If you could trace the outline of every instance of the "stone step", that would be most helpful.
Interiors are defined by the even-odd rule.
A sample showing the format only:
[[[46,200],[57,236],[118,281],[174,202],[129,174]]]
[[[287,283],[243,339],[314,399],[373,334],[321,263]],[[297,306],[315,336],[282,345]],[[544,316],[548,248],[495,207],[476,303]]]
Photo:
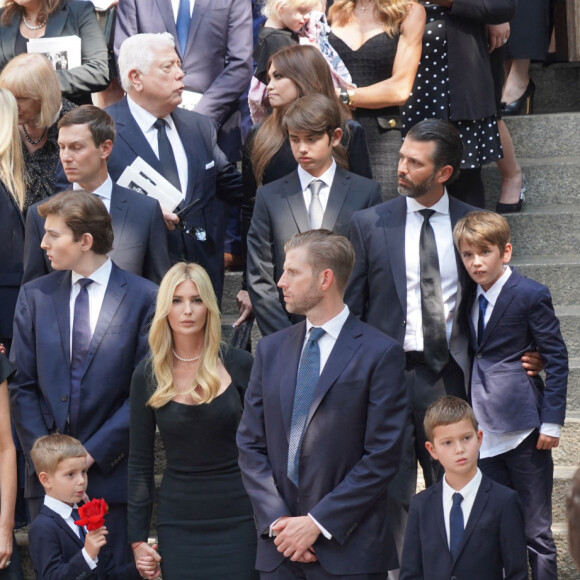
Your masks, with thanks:
[[[574,358],[580,357],[580,305],[574,305],[562,306],[556,305],[555,310],[561,324],[562,334],[566,343],[569,357]]]
[[[552,113],[562,111],[580,111],[580,63],[556,63],[546,67],[539,63],[533,63],[530,67],[530,75],[536,86],[534,109],[537,113]]]
[[[554,483],[552,497],[553,522],[564,522],[567,520],[566,513],[566,503],[565,499],[567,490],[570,484],[572,478],[578,468],[577,466],[554,466]]]
[[[576,410],[568,410],[564,426],[562,432],[559,446],[553,450],[553,457],[555,465],[562,467],[577,467],[580,463],[580,411]]]
[[[569,413],[574,412],[580,412],[580,358],[569,358],[569,370],[570,370],[568,382],[567,410]],[[580,456],[578,459],[580,465]]]
[[[574,564],[570,556],[568,548],[568,534],[567,525],[564,520],[560,522],[555,522],[552,526],[552,530],[558,553],[558,580],[580,580],[580,573]]]
[[[224,278],[224,288],[221,307],[222,315],[237,314],[238,310],[236,304],[236,296],[241,289],[242,281],[242,272],[226,272]]]

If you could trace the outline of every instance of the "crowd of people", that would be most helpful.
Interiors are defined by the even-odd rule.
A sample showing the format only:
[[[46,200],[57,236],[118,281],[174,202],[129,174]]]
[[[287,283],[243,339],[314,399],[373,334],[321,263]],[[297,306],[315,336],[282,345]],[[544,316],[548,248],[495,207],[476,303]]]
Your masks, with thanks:
[[[15,503],[22,488],[33,566],[40,580],[78,578],[253,579],[436,580],[450,578],[525,580],[530,565],[533,580],[557,580],[556,549],[551,531],[552,449],[558,445],[565,414],[568,358],[548,289],[510,269],[511,245],[507,220],[486,210],[481,167],[497,161],[503,177],[498,212],[521,211],[526,184],[501,115],[532,111],[533,81],[517,96],[520,52],[509,43],[510,68],[502,104],[502,55],[492,63],[507,43],[516,0],[336,0],[329,6],[321,0],[122,0],[108,9],[116,15],[114,33],[105,37],[92,3],[84,0],[5,0],[0,16],[0,351],[0,580],[23,578],[13,536]],[[237,326],[257,324],[262,336],[254,350],[224,344],[220,311],[226,266],[243,269]],[[157,433],[164,446],[164,477],[156,493]],[[418,463],[428,489],[416,496]],[[263,26],[253,35],[257,7],[264,11]]]

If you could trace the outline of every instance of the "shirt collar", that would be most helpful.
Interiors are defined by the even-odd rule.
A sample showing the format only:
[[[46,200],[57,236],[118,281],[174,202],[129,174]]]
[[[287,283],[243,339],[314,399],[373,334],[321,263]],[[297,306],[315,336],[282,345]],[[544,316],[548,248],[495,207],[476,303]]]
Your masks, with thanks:
[[[113,185],[112,180],[109,174],[107,174],[107,178],[98,188],[91,192],[97,195],[102,198],[107,198],[105,199],[111,200],[112,196],[112,191]],[[74,182],[73,185],[73,190],[78,190],[83,189],[78,183]]]
[[[71,506],[57,499],[47,495],[45,495],[44,504],[59,515],[65,520],[71,517],[72,509],[79,507],[75,504]]]
[[[112,261],[108,257],[104,264],[89,276],[94,283],[106,286],[108,283],[112,268]],[[71,271],[71,287],[80,279],[86,277],[74,271]]]
[[[453,494],[459,492],[463,497],[463,501],[470,498],[471,496],[475,496],[479,488],[482,478],[482,473],[478,467],[476,473],[476,474],[468,484],[464,486],[461,490],[456,490],[451,487],[447,482],[445,476],[443,479],[443,490],[444,496],[451,504]]]
[[[502,274],[498,280],[490,287],[486,293],[480,285],[477,286],[476,300],[482,294],[484,295],[488,302],[493,308],[503,287],[509,278],[512,272],[511,268],[506,265]]]
[[[349,315],[350,311],[345,304],[343,310],[337,315],[319,327],[325,330],[325,332],[335,340],[337,339],[340,332]],[[306,325],[306,332],[307,336],[314,326],[307,318]]]
[[[432,206],[428,208],[419,203],[416,199],[408,197],[406,198],[407,206],[407,213],[414,213],[426,209],[432,209],[438,213],[448,215],[449,213],[449,197],[446,189],[444,189],[444,193],[440,200]]]
[[[152,129],[157,117],[138,104],[127,94],[127,102],[131,113],[138,125],[144,133]],[[163,118],[167,123],[171,129],[176,129],[171,115],[168,115]]]
[[[313,176],[302,168],[299,164],[298,167],[298,175],[300,182],[302,190],[303,192],[307,189],[311,182],[318,179],[323,182],[327,186],[331,188],[336,171],[337,164],[333,158],[331,165],[319,178]]]

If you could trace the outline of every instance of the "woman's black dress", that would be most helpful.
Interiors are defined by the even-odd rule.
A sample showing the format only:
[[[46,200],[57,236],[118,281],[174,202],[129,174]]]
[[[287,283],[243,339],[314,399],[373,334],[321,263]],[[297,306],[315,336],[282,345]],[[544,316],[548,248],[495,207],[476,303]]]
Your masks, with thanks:
[[[150,364],[143,362],[135,371],[131,391],[131,441],[129,465],[129,541],[144,541],[148,538],[152,503],[154,437],[157,425],[163,441],[167,462],[159,494],[157,530],[163,580],[255,580],[256,531],[250,502],[242,483],[235,437],[242,410],[242,399],[253,360],[247,352],[230,348],[223,362],[232,378],[232,384],[209,404],[189,405],[172,401],[155,411],[145,403],[156,387]]]

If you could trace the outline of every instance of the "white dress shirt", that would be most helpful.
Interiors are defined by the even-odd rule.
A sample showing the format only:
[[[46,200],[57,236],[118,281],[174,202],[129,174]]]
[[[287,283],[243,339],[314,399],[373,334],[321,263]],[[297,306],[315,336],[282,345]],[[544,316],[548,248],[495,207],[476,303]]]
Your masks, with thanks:
[[[479,426],[483,433],[483,439],[480,451],[480,459],[496,456],[514,449],[522,443],[534,430],[530,429],[503,433],[492,433]],[[471,318],[475,329],[477,330],[479,317],[479,296],[483,294],[488,302],[484,319],[486,327],[489,321],[494,308],[501,291],[512,273],[510,266],[505,266],[502,276],[485,292],[479,284],[477,287],[476,298],[472,307]],[[561,431],[561,426],[557,424],[546,423],[541,425],[540,429],[540,433],[555,437],[560,437]]]
[[[109,175],[107,173],[107,178],[95,191],[91,192],[98,196],[104,204],[108,212],[110,213],[113,183]],[[75,182],[72,185],[73,190],[83,190],[82,186]]]
[[[172,6],[175,22],[177,22],[178,10],[179,10],[180,0],[171,0]],[[190,15],[191,17],[193,11],[195,0],[189,0],[190,8]]]
[[[176,163],[182,192],[185,199],[188,183],[188,159],[183,145],[170,114],[163,119],[167,122],[166,129],[166,133],[172,148]],[[158,137],[158,130],[153,126],[157,119],[154,115],[139,105],[127,95],[127,101],[131,113],[157,158],[159,158]]]
[[[59,515],[67,524],[78,538],[83,540],[79,527],[74,523],[74,519],[72,516],[73,507],[78,509],[77,503],[71,506],[61,501],[47,495],[45,495],[44,501],[44,505]],[[83,546],[82,553],[87,564],[90,568],[92,570],[96,568],[98,563],[98,557],[94,560],[90,557]]]
[[[478,467],[476,474],[466,486],[460,490],[453,489],[447,482],[445,476],[443,479],[443,509],[448,546],[450,543],[450,514],[453,503],[452,497],[454,493],[459,493],[463,496],[463,500],[460,505],[463,513],[464,530],[468,522],[469,518],[482,478],[482,474]]]
[[[458,276],[457,265],[452,235],[452,228],[449,210],[449,198],[446,190],[441,199],[431,207],[427,208],[412,198],[406,198],[407,208],[405,231],[405,254],[407,297],[407,313],[405,330],[404,351],[424,351],[421,304],[420,271],[420,255],[419,251],[420,233],[424,220],[422,215],[418,211],[426,209],[436,210],[430,219],[435,236],[440,270],[447,340],[449,342],[452,329],[456,303],[458,284]]]
[[[324,184],[320,187],[319,194],[319,199],[324,213],[328,203],[329,195],[336,171],[336,163],[333,158],[331,165],[319,178],[313,176],[306,171],[299,165],[298,168],[298,175],[302,189],[305,206],[308,214],[312,197],[311,191],[309,187],[312,182],[319,179]]]

